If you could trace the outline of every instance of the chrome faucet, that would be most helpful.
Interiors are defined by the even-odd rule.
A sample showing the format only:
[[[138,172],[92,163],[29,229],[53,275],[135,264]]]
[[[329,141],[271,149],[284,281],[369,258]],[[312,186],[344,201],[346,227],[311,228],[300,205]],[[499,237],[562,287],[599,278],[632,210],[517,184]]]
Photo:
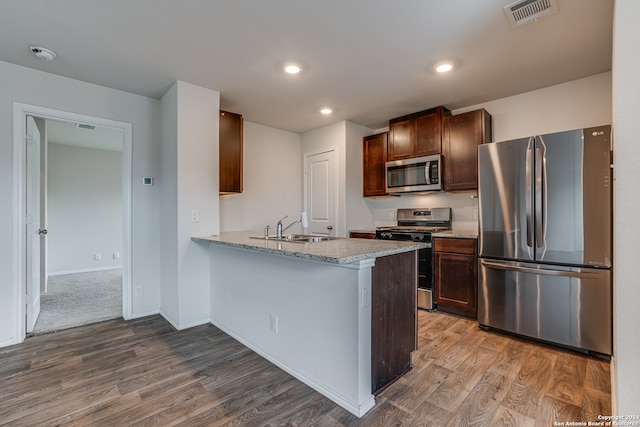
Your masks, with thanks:
[[[293,222],[287,226],[283,228],[282,220],[288,218],[288,214],[278,221],[276,228],[276,238],[278,239],[282,239],[283,235],[283,233],[294,225],[302,221],[302,219],[299,219]]]

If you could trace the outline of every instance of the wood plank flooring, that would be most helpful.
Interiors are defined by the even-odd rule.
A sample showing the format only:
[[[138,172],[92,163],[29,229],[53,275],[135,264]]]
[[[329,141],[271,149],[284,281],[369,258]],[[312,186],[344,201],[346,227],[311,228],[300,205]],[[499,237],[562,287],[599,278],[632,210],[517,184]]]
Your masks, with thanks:
[[[30,338],[20,345],[0,349],[0,425],[25,426],[392,426],[552,426],[555,421],[596,421],[599,414],[610,415],[610,382],[609,363],[579,354],[479,329],[476,322],[448,315],[419,311],[419,348],[413,355],[414,369],[379,395],[374,409],[360,420],[209,324],[177,332],[160,315],[131,321],[114,320]]]

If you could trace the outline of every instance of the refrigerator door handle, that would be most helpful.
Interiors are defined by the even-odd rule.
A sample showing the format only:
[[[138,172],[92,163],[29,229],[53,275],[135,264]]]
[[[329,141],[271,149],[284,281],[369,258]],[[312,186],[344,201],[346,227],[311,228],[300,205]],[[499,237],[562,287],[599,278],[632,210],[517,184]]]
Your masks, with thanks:
[[[527,247],[533,247],[533,238],[532,203],[532,174],[531,170],[532,166],[532,139],[531,137],[526,151],[525,174],[525,188],[526,226]]]
[[[542,275],[587,278],[600,278],[599,272],[579,271],[580,272],[572,271],[554,270],[540,269],[522,266],[497,263],[484,260],[481,260],[481,265],[485,267],[499,270],[520,272],[537,274]]]
[[[535,219],[536,245],[539,249],[544,246],[544,230],[543,207],[543,193],[544,189],[543,185],[544,159],[542,148],[535,148],[535,155],[536,156],[535,163]]]

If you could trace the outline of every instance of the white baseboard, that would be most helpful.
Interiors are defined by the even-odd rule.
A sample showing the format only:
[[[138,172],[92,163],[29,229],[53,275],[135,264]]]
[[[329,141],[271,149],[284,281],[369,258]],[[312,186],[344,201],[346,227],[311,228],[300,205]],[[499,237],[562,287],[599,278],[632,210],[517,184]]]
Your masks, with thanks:
[[[177,330],[179,330],[179,323],[172,318],[168,313],[161,308],[159,310],[159,314],[167,321]]]
[[[18,340],[14,339],[16,338],[11,338],[11,339],[0,341],[0,348],[19,344],[23,342],[24,341]]]
[[[132,319],[136,319],[150,316],[160,314],[160,309],[155,309],[150,311],[144,312],[140,312],[132,313],[131,318]]]
[[[178,322],[161,308],[160,307],[159,314],[162,316],[177,330],[182,330],[197,326],[198,326],[210,323],[210,318],[208,317],[200,319],[189,321],[191,322],[182,323]]]
[[[375,398],[372,394],[363,402],[360,404],[351,400],[320,383],[299,372],[276,357],[255,346],[221,325],[212,317],[210,323],[272,363],[315,390],[359,418],[363,416],[371,409],[375,406]]]
[[[110,270],[122,269],[122,266],[113,266],[109,267],[104,267],[88,269],[71,270],[67,271],[51,272],[47,274],[47,277],[55,276],[59,275],[72,274],[83,273],[103,271]]]

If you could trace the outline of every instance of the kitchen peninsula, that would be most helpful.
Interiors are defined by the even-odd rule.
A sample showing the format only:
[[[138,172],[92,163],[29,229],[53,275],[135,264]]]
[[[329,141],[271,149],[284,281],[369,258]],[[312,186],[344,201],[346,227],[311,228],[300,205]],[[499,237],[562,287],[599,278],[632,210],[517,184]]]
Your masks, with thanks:
[[[261,233],[227,232],[218,236],[192,237],[193,241],[207,245],[210,253],[211,307],[211,323],[300,380],[357,416],[362,416],[375,405],[374,394],[390,384],[411,368],[411,354],[416,344],[417,250],[425,247],[424,243],[339,238],[331,240],[309,243],[256,239]]]

